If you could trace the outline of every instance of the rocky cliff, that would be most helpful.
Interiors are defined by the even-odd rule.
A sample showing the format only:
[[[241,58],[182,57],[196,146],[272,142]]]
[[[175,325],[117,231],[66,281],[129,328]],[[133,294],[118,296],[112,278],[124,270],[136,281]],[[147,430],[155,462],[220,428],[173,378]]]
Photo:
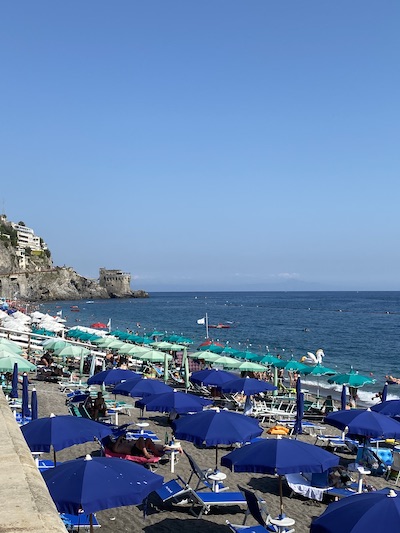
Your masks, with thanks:
[[[110,288],[101,286],[98,280],[86,278],[80,275],[70,267],[53,267],[50,258],[45,256],[39,257],[32,257],[28,268],[24,269],[20,268],[15,249],[7,242],[0,241],[0,295],[7,298],[34,301],[67,300],[114,298],[138,298],[149,297],[145,291],[132,291],[129,286],[115,292],[115,287]]]

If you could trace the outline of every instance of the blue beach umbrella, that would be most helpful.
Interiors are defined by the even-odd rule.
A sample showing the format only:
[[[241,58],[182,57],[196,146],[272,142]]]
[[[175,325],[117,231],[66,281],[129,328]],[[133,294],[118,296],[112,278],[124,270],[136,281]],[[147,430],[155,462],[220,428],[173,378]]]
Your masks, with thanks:
[[[385,402],[387,399],[388,388],[388,384],[386,381],[385,383],[382,391],[381,402]]]
[[[139,380],[142,379],[142,375],[127,369],[114,368],[102,371],[94,375],[87,380],[88,385],[98,384],[101,385],[115,385],[123,381],[135,379]]]
[[[106,509],[124,506],[140,504],[152,492],[160,488],[163,483],[163,477],[152,472],[133,462],[117,458],[93,457],[89,455],[85,458],[77,459],[65,462],[52,469],[43,472],[43,477],[52,498],[57,508],[60,513],[70,513],[76,515],[80,512],[91,514]]]
[[[220,387],[224,384],[237,378],[238,376],[230,372],[218,369],[212,368],[214,369],[206,369],[195,372],[192,373],[190,380],[192,383],[201,384],[208,386]]]
[[[32,420],[36,420],[38,417],[38,406],[37,393],[35,388],[33,388],[31,395],[31,413]]]
[[[400,422],[393,419],[378,412],[373,411],[370,409],[350,409],[330,413],[324,418],[324,422],[341,430],[346,430],[348,435],[363,436],[368,439],[373,438],[400,438]]]
[[[226,444],[243,443],[259,436],[263,431],[257,420],[246,416],[240,413],[216,409],[205,410],[205,411],[184,417],[173,422],[174,436],[179,439],[191,442],[197,445],[216,446],[216,471],[218,467],[218,444]]]
[[[23,420],[31,416],[31,413],[29,407],[29,402],[28,381],[28,377],[26,373],[23,374],[22,393],[22,407],[21,416]]]
[[[185,414],[191,412],[195,412],[202,411],[205,406],[213,403],[212,401],[204,398],[183,392],[174,391],[158,394],[154,394],[146,397],[136,402],[135,405],[142,409],[146,408],[147,411],[157,411],[167,413]]]
[[[387,400],[377,404],[371,407],[372,411],[391,417],[400,417],[400,399],[395,399],[393,400]]]
[[[320,447],[297,440],[279,437],[275,439],[262,439],[258,441],[244,446],[229,453],[221,459],[221,464],[235,472],[243,472],[264,473],[279,476],[280,510],[280,514],[283,515],[282,476],[286,474],[303,472],[314,473],[320,473],[339,464],[339,457],[327,451]]]
[[[400,493],[388,488],[379,491],[357,494],[348,498],[344,498],[338,501],[331,503],[321,515],[312,522],[310,529],[310,533],[364,533],[368,531],[395,531],[400,521]]]
[[[345,410],[346,408],[347,402],[347,398],[346,385],[344,385],[342,386],[341,397],[341,410]]]
[[[169,392],[173,392],[173,388],[163,382],[156,379],[150,379],[146,378],[138,381],[137,379],[125,381],[119,384],[113,389],[112,394],[119,394],[138,398],[150,396],[151,395],[164,393]]]
[[[296,417],[294,427],[294,431],[295,435],[303,434],[302,425],[302,421],[304,414],[304,395],[301,391],[301,381],[299,376],[296,382]]]
[[[12,379],[12,388],[10,393],[10,397],[13,398],[18,398],[18,365],[19,364],[15,363],[14,364]]]
[[[56,464],[55,452],[74,445],[84,443],[89,441],[93,441],[95,437],[100,440],[113,433],[114,426],[104,424],[85,418],[76,417],[69,415],[53,416],[35,419],[20,428],[22,432],[30,450],[32,451],[49,453],[52,446],[54,453],[54,464]]]
[[[251,396],[257,394],[261,392],[272,391],[278,388],[268,382],[263,381],[255,378],[246,377],[244,378],[237,378],[227,382],[220,386],[220,388],[223,392],[232,393],[236,392],[241,393],[247,396]]]

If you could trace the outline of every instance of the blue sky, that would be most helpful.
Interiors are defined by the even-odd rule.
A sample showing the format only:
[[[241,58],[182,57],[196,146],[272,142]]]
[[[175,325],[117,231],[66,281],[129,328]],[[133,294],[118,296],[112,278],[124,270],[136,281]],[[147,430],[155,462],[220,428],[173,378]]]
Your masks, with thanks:
[[[0,20],[1,108],[0,208],[13,222],[22,220],[48,243],[55,265],[68,265],[84,276],[98,277],[98,267],[119,268],[132,273],[132,288],[153,291],[190,290],[399,290],[399,141],[400,119],[399,98],[400,4],[393,0],[278,1],[262,0],[118,0],[71,0],[67,2],[21,0],[3,3]]]

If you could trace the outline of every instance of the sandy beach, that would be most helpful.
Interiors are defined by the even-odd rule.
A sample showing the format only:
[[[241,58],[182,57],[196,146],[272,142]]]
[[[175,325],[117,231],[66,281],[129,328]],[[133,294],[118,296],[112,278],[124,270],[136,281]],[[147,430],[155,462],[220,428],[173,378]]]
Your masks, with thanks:
[[[230,530],[226,524],[226,520],[241,525],[244,518],[244,511],[238,507],[223,507],[213,510],[199,520],[189,513],[187,505],[163,507],[156,495],[152,494],[149,500],[148,516],[144,519],[141,508],[133,506],[107,510],[96,513],[103,533],[120,532],[134,532],[145,531],[157,533],[171,533],[177,531],[195,533],[217,532],[226,533]],[[234,473],[222,467],[220,468],[227,476],[225,483],[233,491],[237,490],[237,485],[241,484],[259,492],[260,496],[266,501],[271,516],[277,516],[279,512],[278,479],[272,476],[261,474]],[[315,503],[297,496],[289,497],[291,492],[285,481],[283,487],[284,513],[296,521],[295,527],[296,533],[304,533],[308,531],[313,518],[319,516],[326,507],[326,503]],[[31,386],[36,386],[38,397],[40,418],[51,414],[69,414],[65,402],[66,394],[60,391],[58,384],[31,379]],[[193,444],[182,441],[182,446],[195,460],[201,468],[213,467],[215,460],[215,449],[197,448]],[[179,475],[185,480],[189,479],[191,469],[186,457],[181,455],[175,467],[175,474],[170,473],[170,463],[160,465],[157,469],[157,473],[163,476],[165,482]],[[64,461],[83,456],[88,453],[98,455],[100,451],[98,444],[93,442],[68,448],[57,453],[57,459]],[[167,416],[159,413],[145,412],[150,429],[156,433],[162,441],[166,432],[172,434],[167,422]],[[133,409],[130,415],[120,414],[119,423],[137,422],[139,415],[139,409]],[[395,484],[374,476],[368,476],[368,483],[378,488]],[[351,453],[339,454],[343,465],[354,462],[355,457]],[[315,437],[308,435],[301,435],[298,439],[311,443],[315,443]],[[219,459],[233,448],[220,447]],[[330,434],[338,434],[337,430],[328,426],[326,431]],[[248,517],[247,525],[255,524],[252,517]],[[267,437],[266,426],[262,436]]]

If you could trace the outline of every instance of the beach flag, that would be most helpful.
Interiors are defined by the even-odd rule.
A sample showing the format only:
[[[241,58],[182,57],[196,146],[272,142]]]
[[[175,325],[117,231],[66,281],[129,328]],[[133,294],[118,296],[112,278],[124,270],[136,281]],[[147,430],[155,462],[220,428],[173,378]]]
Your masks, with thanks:
[[[110,333],[111,329],[111,318],[110,318],[107,323],[107,327]]]
[[[62,317],[62,310],[61,310],[57,312],[56,315]]]
[[[202,318],[197,320],[197,324],[201,325],[205,325],[205,317]]]

